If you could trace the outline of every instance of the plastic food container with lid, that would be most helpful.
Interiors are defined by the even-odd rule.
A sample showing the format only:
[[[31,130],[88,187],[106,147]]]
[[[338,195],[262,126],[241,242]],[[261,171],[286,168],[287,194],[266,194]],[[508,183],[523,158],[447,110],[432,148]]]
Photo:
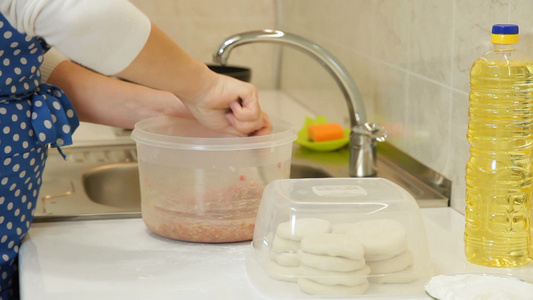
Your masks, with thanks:
[[[258,212],[250,254],[246,260],[246,270],[252,284],[262,295],[283,299],[318,297],[418,296],[424,296],[424,286],[432,274],[429,250],[422,215],[414,198],[402,188],[388,180],[380,178],[324,178],[320,179],[284,179],[272,181],[265,189]]]
[[[137,122],[131,136],[136,142],[140,176],[142,219],[149,229],[160,236],[185,241],[214,243],[243,241],[252,239],[256,214],[264,187],[271,181],[289,177],[292,151],[292,142],[297,138],[293,126],[280,120],[273,120],[273,133],[264,136],[239,137],[218,133],[208,129],[195,120],[166,117],[157,117]]]

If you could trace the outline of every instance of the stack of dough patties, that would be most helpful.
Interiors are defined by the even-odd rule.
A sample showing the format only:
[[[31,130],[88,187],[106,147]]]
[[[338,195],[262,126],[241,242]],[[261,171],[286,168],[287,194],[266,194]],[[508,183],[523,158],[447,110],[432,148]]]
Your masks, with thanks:
[[[305,237],[323,233],[328,233],[332,231],[332,226],[329,221],[323,219],[313,218],[300,218],[293,221],[285,222],[278,225],[274,238],[270,254],[271,259],[268,266],[268,274],[274,279],[292,282],[296,282],[300,273],[300,258],[298,254],[301,248],[301,242]]]
[[[405,227],[399,222],[388,219],[380,219],[376,220],[368,220],[355,223],[338,224],[333,226],[332,232],[344,234],[352,236],[361,242],[364,248],[364,256],[366,263],[370,268],[370,281],[377,283],[407,283],[417,279],[413,272],[413,253],[408,249],[408,245]]]
[[[301,290],[306,293],[316,295],[354,295],[363,294],[368,287],[367,275],[371,272],[369,268],[365,263],[363,246],[358,240],[346,234],[323,233],[308,236],[302,239],[301,244],[301,249],[299,253],[300,261],[300,277],[298,280],[298,285]]]

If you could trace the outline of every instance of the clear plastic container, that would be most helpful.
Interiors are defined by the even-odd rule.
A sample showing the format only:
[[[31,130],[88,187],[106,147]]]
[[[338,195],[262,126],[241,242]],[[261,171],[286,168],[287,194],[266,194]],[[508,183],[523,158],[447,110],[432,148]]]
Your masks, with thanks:
[[[531,235],[530,231],[533,184],[533,162],[532,158],[533,148],[533,113],[533,62],[518,51],[515,46],[518,41],[518,25],[498,24],[493,26],[492,42],[495,48],[475,61],[470,72],[470,82],[471,86],[468,130],[467,137],[470,144],[470,157],[466,170],[466,205],[465,250],[468,261],[480,265],[492,267],[517,267],[525,265],[529,259],[528,251],[531,246]]]
[[[214,243],[243,241],[252,239],[256,214],[264,187],[271,181],[289,177],[292,151],[292,142],[297,138],[293,126],[280,120],[273,120],[273,132],[268,135],[248,137],[238,137],[217,133],[204,127],[195,120],[181,119],[166,117],[158,117],[137,122],[131,136],[136,142],[140,177],[142,218],[149,229],[157,234],[168,238],[186,241]]]
[[[246,268],[250,280],[257,290],[266,296],[287,299],[315,297],[352,297],[416,295],[424,297],[424,286],[432,274],[428,245],[422,215],[414,198],[402,188],[388,180],[380,178],[325,178],[321,179],[285,179],[272,181],[265,189],[259,209],[250,254],[246,261]]]

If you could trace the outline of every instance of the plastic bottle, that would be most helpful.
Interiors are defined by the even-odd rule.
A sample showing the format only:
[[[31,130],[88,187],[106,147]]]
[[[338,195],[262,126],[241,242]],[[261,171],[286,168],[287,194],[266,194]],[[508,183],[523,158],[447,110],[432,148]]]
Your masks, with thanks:
[[[493,49],[475,61],[470,71],[470,106],[467,138],[470,144],[470,157],[466,170],[466,206],[465,249],[467,260],[475,264],[493,267],[517,267],[525,265],[528,261],[531,242],[530,224],[531,214],[533,129],[533,69],[530,61],[515,48],[518,41],[518,25],[498,24],[493,26],[492,37]]]

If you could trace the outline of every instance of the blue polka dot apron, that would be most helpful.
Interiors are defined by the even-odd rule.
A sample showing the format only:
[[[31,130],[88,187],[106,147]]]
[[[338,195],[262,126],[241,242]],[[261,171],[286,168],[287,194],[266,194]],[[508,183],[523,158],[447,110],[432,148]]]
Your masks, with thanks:
[[[39,68],[43,60],[43,54],[47,47],[44,41],[21,34],[8,23],[4,16],[0,13],[0,300],[18,299],[18,289],[17,258],[21,239],[30,228],[41,183],[42,172],[45,165],[48,146],[57,147],[72,144],[71,134],[80,123],[70,102],[59,88],[49,85],[40,83],[40,73]]]

